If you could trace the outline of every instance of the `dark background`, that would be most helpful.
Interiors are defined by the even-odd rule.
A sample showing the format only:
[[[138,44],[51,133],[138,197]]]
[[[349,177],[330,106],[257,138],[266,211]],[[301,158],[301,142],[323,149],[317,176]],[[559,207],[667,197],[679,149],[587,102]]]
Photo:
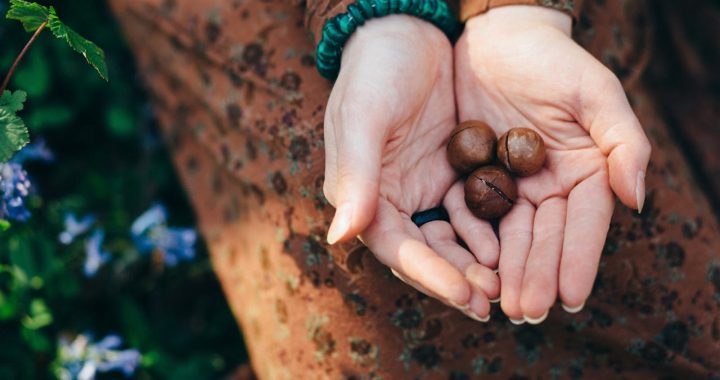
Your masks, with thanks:
[[[52,378],[56,365],[56,344],[60,336],[92,332],[97,339],[114,332],[124,338],[124,348],[138,348],[144,356],[141,367],[136,373],[138,379],[219,379],[247,361],[242,338],[213,273],[203,244],[199,244],[197,259],[171,268],[165,267],[157,257],[140,256],[132,247],[128,231],[133,220],[158,200],[167,206],[172,226],[194,226],[194,217],[165,150],[131,56],[118,27],[103,1],[69,1],[37,2],[55,6],[62,20],[82,35],[100,45],[106,51],[110,82],[103,82],[81,57],[49,33],[43,33],[22,62],[10,85],[11,90],[23,89],[29,94],[26,108],[20,114],[29,126],[32,139],[44,137],[56,157],[55,162],[24,165],[37,189],[31,200],[32,217],[28,223],[14,223],[10,230],[0,234],[0,266],[19,268],[29,278],[24,282],[7,273],[0,272],[0,379],[33,379]],[[85,256],[82,238],[70,246],[59,245],[56,235],[63,230],[62,217],[68,211],[78,214],[95,213],[106,232],[105,246],[114,256],[92,280],[84,277],[82,267]],[[0,73],[2,77],[29,38],[18,22],[4,19],[8,1],[0,0]],[[40,299],[53,319],[49,325],[35,329],[22,321],[38,312],[30,306]],[[120,372],[98,378],[125,378]]]

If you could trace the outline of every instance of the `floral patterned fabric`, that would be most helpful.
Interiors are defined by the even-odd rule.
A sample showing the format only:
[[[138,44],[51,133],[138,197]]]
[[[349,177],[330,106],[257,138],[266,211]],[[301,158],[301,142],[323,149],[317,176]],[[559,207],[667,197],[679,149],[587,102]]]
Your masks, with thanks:
[[[670,137],[668,128],[639,79],[653,55],[648,1],[630,0],[586,1],[576,31],[576,40],[615,71],[624,82],[633,105],[655,148],[647,176],[648,198],[642,215],[617,205],[594,291],[582,313],[569,315],[556,306],[542,326],[512,325],[495,304],[490,323],[480,324],[403,284],[357,242],[330,248],[323,242],[333,211],[322,195],[323,169],[323,111],[332,85],[318,75],[313,64],[314,43],[305,25],[306,10],[302,4],[268,0],[112,0],[112,5],[133,47],[176,164],[193,203],[217,273],[244,334],[256,374],[263,379],[314,379],[625,378],[720,379],[720,233],[705,196],[690,178],[687,162]]]

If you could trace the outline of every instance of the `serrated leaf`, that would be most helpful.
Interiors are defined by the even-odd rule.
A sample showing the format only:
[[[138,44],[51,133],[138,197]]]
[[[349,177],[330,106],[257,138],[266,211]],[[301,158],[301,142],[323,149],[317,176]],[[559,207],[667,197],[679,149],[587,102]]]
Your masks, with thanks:
[[[50,13],[48,17],[48,25],[53,34],[58,38],[66,41],[70,47],[84,56],[86,60],[98,73],[104,80],[108,81],[107,67],[105,61],[105,53],[101,48],[92,42],[86,39],[64,24],[58,17],[53,7],[50,7]]]
[[[0,107],[5,108],[14,113],[19,111],[24,108],[24,103],[27,99],[27,95],[25,91],[20,90],[13,92],[6,90],[0,95]]]
[[[33,32],[37,30],[41,24],[48,20],[50,13],[50,9],[37,3],[20,0],[10,0],[10,8],[7,13],[5,18],[20,21],[27,32]]]
[[[22,119],[7,107],[0,107],[0,163],[8,161],[16,151],[20,150],[23,147],[29,142],[29,134]]]

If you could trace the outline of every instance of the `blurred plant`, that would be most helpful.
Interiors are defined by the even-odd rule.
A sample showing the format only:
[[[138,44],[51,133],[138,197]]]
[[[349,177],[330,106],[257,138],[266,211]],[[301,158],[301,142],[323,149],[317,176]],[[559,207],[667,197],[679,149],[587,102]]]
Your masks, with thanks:
[[[51,161],[54,157],[52,153],[46,145],[44,140],[40,139],[37,143],[29,144],[14,156],[10,163],[4,164],[0,163],[0,231],[10,228],[8,220],[19,221],[27,221],[31,214],[26,205],[26,201],[33,187],[31,182],[22,166],[26,161]]]
[[[36,3],[22,0],[10,0],[10,6],[5,18],[20,21],[26,32],[34,33],[28,42],[16,58],[0,86],[0,163],[5,162],[17,151],[29,142],[29,133],[23,120],[17,116],[17,112],[23,109],[23,104],[26,99],[26,93],[21,91],[10,92],[6,90],[12,76],[21,61],[31,46],[47,26],[55,37],[63,40],[73,49],[84,56],[86,60],[98,73],[103,79],[107,80],[108,74],[103,50],[93,43],[81,36],[62,22],[52,6],[46,7]]]
[[[85,242],[85,248],[86,256],[84,264],[84,274],[88,277],[94,277],[100,267],[110,259],[110,253],[102,249],[105,235],[104,231],[101,229],[97,229]]]
[[[20,164],[12,163],[0,164],[0,227],[5,229],[10,226],[6,220],[25,221],[30,217],[30,213],[26,206],[26,199],[30,194],[31,184],[25,171]]]
[[[40,138],[34,143],[26,145],[26,146],[14,155],[10,162],[20,164],[21,165],[27,161],[40,161],[49,162],[54,160],[54,155],[47,145],[44,139]]]
[[[61,337],[59,342],[57,359],[55,364],[57,377],[62,380],[93,380],[98,372],[122,371],[127,376],[131,376],[140,363],[141,355],[139,351],[135,349],[120,350],[122,339],[116,335],[109,335],[94,344],[90,335],[80,334],[71,341],[65,337]]]
[[[87,214],[78,220],[74,214],[69,212],[64,215],[64,225],[65,229],[59,234],[58,239],[62,244],[67,245],[72,243],[75,239],[77,237],[88,231],[96,221],[96,217],[92,214]],[[25,150],[23,149],[20,153],[21,153]]]
[[[189,260],[195,257],[195,245],[197,238],[197,232],[191,228],[179,228],[167,226],[167,212],[165,207],[160,204],[155,204],[138,218],[131,226],[131,234],[136,247],[142,253],[147,253],[155,251],[162,255],[164,262],[170,266],[174,266],[180,261]]]
[[[241,337],[215,277],[202,240],[193,229],[169,227],[194,225],[192,214],[157,130],[147,98],[139,85],[133,61],[104,2],[57,2],[58,13],[68,16],[68,22],[94,38],[108,49],[108,65],[115,76],[124,78],[109,85],[87,70],[85,60],[52,39],[38,38],[11,79],[11,86],[28,92],[4,92],[0,99],[5,108],[21,111],[31,133],[43,136],[16,153],[7,165],[17,165],[31,184],[21,206],[33,216],[0,232],[0,342],[0,379],[42,379],[59,377],[61,347],[73,344],[77,332],[95,331],[100,337],[117,333],[128,346],[143,354],[132,377],[139,379],[219,379],[247,360]],[[0,22],[0,67],[10,68],[26,41],[23,30]],[[168,207],[136,235],[131,230],[132,224],[158,198]],[[122,377],[121,372],[97,372],[97,379]],[[7,0],[0,0],[0,11],[7,8]],[[87,334],[88,347],[94,344]],[[33,101],[23,105],[28,95]]]

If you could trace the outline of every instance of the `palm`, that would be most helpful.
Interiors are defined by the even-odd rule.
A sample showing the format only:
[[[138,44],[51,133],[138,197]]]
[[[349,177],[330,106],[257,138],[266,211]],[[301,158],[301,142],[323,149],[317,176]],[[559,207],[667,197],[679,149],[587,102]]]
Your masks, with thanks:
[[[369,35],[378,29],[367,28],[359,31],[343,54],[343,65],[328,102],[325,125],[326,157],[325,195],[341,214],[351,195],[354,199],[352,216],[364,222],[354,223],[361,238],[381,261],[387,265],[402,279],[420,290],[445,302],[468,306],[477,314],[486,315],[489,307],[485,293],[498,294],[497,280],[493,281],[487,268],[481,269],[472,254],[457,243],[455,233],[449,223],[438,221],[418,227],[411,221],[411,214],[442,204],[457,177],[446,160],[445,145],[456,122],[453,82],[452,49],[448,40],[430,25],[410,18],[389,17],[382,21],[387,28],[393,28],[395,20],[419,33],[383,30],[383,34]],[[480,284],[481,290],[473,291],[472,284]],[[364,44],[365,38],[372,43]]]
[[[415,104],[406,104],[407,108],[403,112],[406,118],[411,119],[406,123],[390,130],[383,155],[380,192],[382,197],[399,212],[405,216],[411,215],[415,212],[437,206],[442,200],[456,176],[447,162],[444,144],[447,140],[455,122],[453,95],[450,78],[440,78],[441,83],[433,87],[429,94],[418,94]]]
[[[471,45],[466,34],[458,44],[456,53],[458,57],[457,90],[460,120],[477,119],[484,120],[494,127],[498,136],[511,128],[520,126],[532,128],[543,136],[547,150],[547,164],[539,174],[518,180],[519,196],[536,206],[553,197],[567,197],[575,187],[591,177],[607,182],[607,159],[586,130],[576,122],[574,114],[579,105],[570,103],[567,99],[577,99],[582,90],[579,79],[583,74],[582,69],[587,67],[586,62],[568,62],[573,59],[581,61],[586,58],[567,50],[582,50],[569,39],[552,39],[540,34],[532,34],[538,41],[528,41],[527,36],[522,37],[526,45],[536,47],[538,51],[528,51],[527,47],[512,49],[519,43],[507,40],[503,49],[493,50],[491,55],[485,56],[482,51],[469,49]],[[547,75],[562,66],[581,68],[580,72],[563,71],[557,75]],[[532,65],[527,65],[527,55],[541,55],[543,60]],[[482,66],[476,67],[465,64],[472,61],[482,62]],[[556,41],[556,45],[548,46],[547,41]],[[596,192],[595,196],[605,196],[606,194]]]
[[[549,27],[532,30],[503,30],[500,38],[477,40],[486,34],[490,26],[484,25],[477,28],[468,28],[456,46],[456,92],[460,120],[479,119],[488,122],[499,135],[513,127],[529,127],[537,131],[545,140],[547,151],[547,163],[539,174],[517,180],[519,199],[513,209],[500,223],[500,274],[502,285],[502,307],[511,318],[541,317],[553,303],[559,291],[564,300],[571,299],[578,304],[584,299],[574,294],[588,293],[594,279],[601,246],[605,238],[613,206],[612,192],[609,185],[607,156],[596,143],[589,130],[579,124],[578,119],[588,95],[584,86],[589,78],[595,78],[607,70],[559,30]]]

